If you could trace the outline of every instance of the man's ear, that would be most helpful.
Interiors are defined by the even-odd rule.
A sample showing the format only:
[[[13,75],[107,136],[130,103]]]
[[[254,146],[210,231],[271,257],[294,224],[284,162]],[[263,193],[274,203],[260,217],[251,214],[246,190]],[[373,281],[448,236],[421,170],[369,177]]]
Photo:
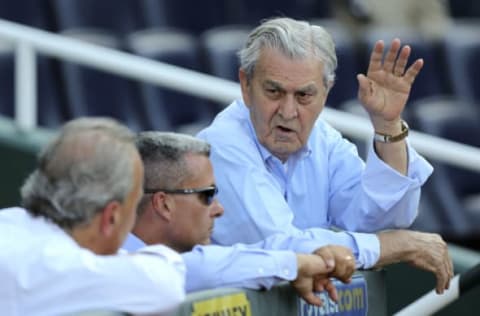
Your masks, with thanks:
[[[171,197],[169,194],[159,191],[161,192],[156,192],[152,197],[153,212],[158,216],[159,216],[163,219],[168,222],[172,220],[173,212],[175,208],[175,202]]]
[[[239,70],[238,74],[241,88],[242,97],[244,102],[247,107],[249,107],[250,103],[250,97],[249,93],[250,85],[250,80],[247,75],[245,71],[243,69],[239,69]]]
[[[102,235],[107,236],[111,236],[115,231],[115,229],[120,220],[121,215],[121,211],[122,205],[117,201],[111,201],[106,205],[101,213],[100,227],[100,231]]]

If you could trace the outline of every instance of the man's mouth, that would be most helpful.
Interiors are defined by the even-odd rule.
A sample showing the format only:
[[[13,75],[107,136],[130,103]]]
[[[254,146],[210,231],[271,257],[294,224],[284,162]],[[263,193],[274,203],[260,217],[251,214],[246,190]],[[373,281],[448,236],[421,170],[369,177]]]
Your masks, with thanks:
[[[294,130],[290,128],[283,126],[279,125],[275,127],[282,132],[287,133],[294,132]]]

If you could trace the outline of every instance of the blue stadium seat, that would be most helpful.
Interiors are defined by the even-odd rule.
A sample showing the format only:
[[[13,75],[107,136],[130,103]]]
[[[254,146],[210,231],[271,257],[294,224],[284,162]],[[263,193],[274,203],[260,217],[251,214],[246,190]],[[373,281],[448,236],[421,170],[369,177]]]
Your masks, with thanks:
[[[58,30],[61,31],[74,28],[95,28],[110,32],[120,36],[142,27],[137,0],[124,0],[120,1],[112,0],[80,0],[51,0],[53,13],[55,17]]]
[[[0,18],[38,28],[50,30],[53,26],[51,20],[50,12],[48,2],[45,0],[17,0],[13,1],[0,1]]]
[[[358,59],[358,55],[357,48],[351,36],[346,28],[338,22],[332,19],[313,19],[310,23],[324,27],[331,35],[334,39],[338,66],[337,66],[335,83],[329,94],[327,101],[327,105],[337,109],[344,101],[357,98],[358,88],[358,83],[355,75],[361,71]]]
[[[138,101],[133,82],[118,76],[69,62],[61,62],[61,73],[64,81],[67,107],[69,117],[73,118],[81,116],[109,116],[117,119],[125,123],[134,130],[139,130],[143,129],[143,120],[141,114],[138,110]],[[118,49],[121,44],[113,33],[103,32],[97,29],[76,29],[63,32],[62,34],[81,40],[96,44]]]
[[[456,19],[459,18],[480,18],[480,2],[473,0],[449,0],[448,3],[451,16]]]
[[[451,78],[451,84],[453,88],[453,92],[455,96],[467,102],[480,104],[480,62],[479,58],[480,54],[480,20],[474,23],[464,23],[454,25],[448,32],[444,42],[448,68],[447,77]]]
[[[237,7],[237,1],[229,1],[207,0],[200,1],[178,0],[173,1],[169,0],[137,0],[144,19],[146,28],[171,27],[195,34],[199,34],[207,29],[217,26],[229,23],[229,12]]]
[[[187,94],[147,84],[139,84],[147,120],[146,129],[183,131],[192,133],[208,124],[216,112],[204,99],[191,96]],[[191,35],[175,29],[157,28],[134,32],[126,38],[127,46],[135,54],[163,62],[197,71],[201,70],[198,45],[196,39]]]
[[[446,236],[456,239],[462,238],[479,237],[480,233],[478,229],[480,222],[480,173],[448,165],[432,160],[431,162],[435,168],[434,172],[424,188],[423,192],[427,195],[433,204],[432,210],[437,218],[441,221],[442,233]],[[412,116],[419,130],[433,135],[480,148],[480,114],[477,108],[470,104],[462,102],[456,99],[435,97],[417,101],[412,106]]]
[[[331,17],[330,1],[306,0],[299,0],[295,1],[287,0],[268,1],[244,0],[239,3],[240,5],[234,14],[235,16],[234,23],[248,24],[254,26],[258,25],[263,19],[280,16],[287,16],[293,18],[307,20],[315,18],[326,18]]]
[[[241,25],[228,25],[210,29],[203,33],[200,38],[200,44],[202,48],[205,59],[206,68],[208,73],[218,77],[238,82],[238,73],[239,61],[237,55],[237,53],[243,46],[251,29],[249,26]]]

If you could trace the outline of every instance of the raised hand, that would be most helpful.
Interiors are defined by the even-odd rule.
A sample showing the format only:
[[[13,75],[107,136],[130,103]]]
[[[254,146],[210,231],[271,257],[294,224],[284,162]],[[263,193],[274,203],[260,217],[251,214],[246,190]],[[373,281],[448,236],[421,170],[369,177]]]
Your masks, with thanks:
[[[413,82],[423,66],[423,59],[417,59],[407,70],[406,68],[410,54],[411,49],[408,45],[401,48],[401,43],[399,39],[394,39],[387,54],[382,62],[384,47],[383,41],[377,41],[371,54],[367,75],[359,74],[357,78],[359,82],[359,89],[358,96],[362,104],[369,114],[376,130],[383,128],[377,124],[385,124],[381,120],[389,122],[399,120],[408,99]]]

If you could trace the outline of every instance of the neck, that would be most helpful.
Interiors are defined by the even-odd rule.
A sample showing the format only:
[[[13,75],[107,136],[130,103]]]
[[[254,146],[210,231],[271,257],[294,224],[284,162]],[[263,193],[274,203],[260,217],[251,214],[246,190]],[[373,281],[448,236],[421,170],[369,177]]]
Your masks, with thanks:
[[[88,249],[97,254],[106,254],[101,244],[91,228],[90,224],[89,226],[85,226],[75,227],[70,230],[65,229],[65,232],[71,236],[75,240],[79,246],[83,248]]]
[[[168,227],[165,227],[158,219],[148,218],[148,216],[139,216],[132,231],[135,236],[140,239],[147,245],[162,244],[167,246],[173,249],[178,252],[180,252],[175,245],[171,243],[171,238],[168,237]]]

